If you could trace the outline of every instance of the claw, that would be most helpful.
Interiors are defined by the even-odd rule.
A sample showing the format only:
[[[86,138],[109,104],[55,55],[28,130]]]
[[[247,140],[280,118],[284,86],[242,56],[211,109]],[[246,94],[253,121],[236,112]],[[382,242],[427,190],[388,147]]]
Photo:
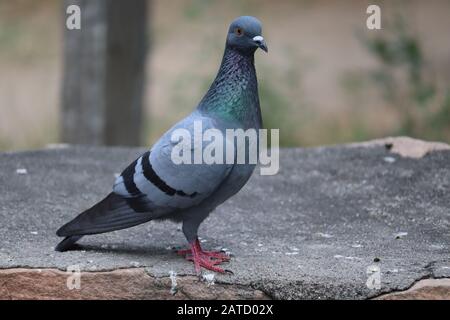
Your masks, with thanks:
[[[225,273],[225,270],[215,266],[217,265],[230,260],[230,257],[226,254],[222,252],[212,251],[203,251],[197,238],[193,243],[190,244],[191,248],[183,250],[178,250],[177,254],[185,256],[186,260],[194,262],[195,269],[197,274],[201,274],[201,269],[202,267],[206,269],[220,273]]]
[[[229,261],[230,259],[230,257],[226,254],[222,252],[210,251],[203,251],[203,253],[207,256],[224,261]]]
[[[201,267],[202,267],[209,270],[220,273],[225,273],[225,271],[221,268],[214,266],[222,262],[218,261],[211,261],[208,257],[202,256],[196,258],[193,258],[192,262],[193,260],[195,267],[195,268],[197,275],[201,275]]]

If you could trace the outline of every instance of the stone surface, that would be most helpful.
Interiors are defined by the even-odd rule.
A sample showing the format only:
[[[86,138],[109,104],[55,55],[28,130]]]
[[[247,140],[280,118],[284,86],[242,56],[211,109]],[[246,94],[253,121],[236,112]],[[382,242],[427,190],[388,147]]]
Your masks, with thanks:
[[[376,299],[389,300],[409,300],[413,299],[418,300],[450,300],[450,279],[424,279],[426,280],[421,280],[408,290],[401,292],[387,294],[382,296]]]
[[[398,154],[404,157],[421,158],[427,154],[434,151],[443,150],[450,150],[450,146],[447,144],[439,142],[432,142],[424,141],[407,137],[388,137],[386,138],[373,140],[361,143],[355,143],[351,145],[358,147],[363,146],[385,146],[389,150],[394,153]]]
[[[263,292],[241,286],[222,284],[208,285],[208,282],[200,282],[196,276],[176,277],[176,285],[172,286],[172,280],[167,277],[152,277],[142,268],[122,269],[106,272],[81,272],[78,286],[73,273],[69,273],[55,269],[20,269],[12,269],[0,270],[0,298],[5,299],[101,299],[105,300],[120,299],[241,299],[264,299],[268,298]]]
[[[403,157],[387,150],[383,144],[369,146],[340,146],[298,149],[282,149],[280,153],[280,172],[274,176],[260,176],[257,171],[247,185],[238,195],[216,209],[200,228],[204,248],[226,248],[234,255],[232,261],[224,266],[235,274],[215,275],[215,286],[229,289],[205,294],[220,298],[229,290],[238,288],[252,297],[262,294],[278,299],[373,298],[388,293],[407,289],[422,278],[450,278],[450,150],[429,151],[421,158]],[[0,154],[0,270],[0,298],[8,298],[15,279],[38,277],[35,270],[21,270],[42,268],[61,285],[65,285],[65,278],[54,269],[64,270],[75,265],[101,279],[101,272],[119,269],[136,269],[140,278],[150,279],[143,282],[150,293],[127,293],[125,284],[123,297],[150,297],[154,293],[164,299],[171,290],[169,272],[177,272],[179,280],[185,277],[194,284],[184,294],[188,297],[206,297],[189,291],[201,290],[208,284],[193,277],[193,266],[175,254],[171,248],[185,246],[185,241],[178,225],[168,222],[152,222],[126,230],[86,237],[81,240],[82,250],[60,253],[52,250],[60,239],[54,234],[58,227],[100,199],[110,191],[115,175],[141,153],[144,149],[73,147],[61,146],[55,149]],[[380,287],[366,285],[371,271],[380,269]],[[45,281],[41,280],[36,291],[45,298]],[[116,297],[122,293],[111,289],[110,295]],[[66,298],[74,293],[56,293]]]

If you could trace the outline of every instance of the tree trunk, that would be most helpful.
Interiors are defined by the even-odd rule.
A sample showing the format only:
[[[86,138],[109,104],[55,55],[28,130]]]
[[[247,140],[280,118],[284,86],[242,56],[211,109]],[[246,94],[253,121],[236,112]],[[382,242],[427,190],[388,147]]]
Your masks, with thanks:
[[[140,143],[143,109],[143,95],[145,63],[147,45],[146,36],[146,0],[134,0],[130,1],[116,0],[66,0],[63,7],[65,20],[67,18],[66,9],[71,4],[79,5],[81,11],[81,30],[70,30],[65,28],[65,55],[62,100],[61,137],[64,142],[81,144],[110,145],[136,145]]]

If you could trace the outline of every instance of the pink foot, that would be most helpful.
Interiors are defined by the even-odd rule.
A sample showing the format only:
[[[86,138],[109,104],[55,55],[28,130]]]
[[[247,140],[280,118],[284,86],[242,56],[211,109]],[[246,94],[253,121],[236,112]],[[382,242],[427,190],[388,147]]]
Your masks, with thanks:
[[[221,273],[225,273],[224,270],[215,266],[217,265],[230,260],[229,256],[222,252],[212,251],[203,251],[200,245],[200,243],[197,238],[194,243],[190,244],[191,249],[182,250],[178,250],[177,253],[184,256],[189,261],[193,261],[197,275],[201,273],[201,267],[213,271]]]

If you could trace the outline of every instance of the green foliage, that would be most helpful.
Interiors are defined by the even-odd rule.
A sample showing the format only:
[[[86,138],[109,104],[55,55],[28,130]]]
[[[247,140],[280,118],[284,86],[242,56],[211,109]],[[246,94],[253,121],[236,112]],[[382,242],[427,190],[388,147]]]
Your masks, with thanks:
[[[412,34],[403,19],[398,16],[393,24],[389,25],[384,32],[371,39],[365,39],[365,44],[369,50],[380,63],[380,68],[371,72],[371,78],[381,91],[385,100],[395,107],[401,116],[401,122],[396,134],[410,135],[425,138],[443,140],[450,140],[450,88],[438,90],[438,83],[434,80],[427,79],[426,68],[426,63],[420,40],[416,35]]]

